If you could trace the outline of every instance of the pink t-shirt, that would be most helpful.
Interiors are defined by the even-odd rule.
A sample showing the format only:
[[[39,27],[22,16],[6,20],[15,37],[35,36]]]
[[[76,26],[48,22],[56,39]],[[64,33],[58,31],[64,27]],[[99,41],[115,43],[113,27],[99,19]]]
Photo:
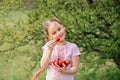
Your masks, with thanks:
[[[50,61],[54,60],[60,58],[58,59],[70,60],[71,61],[72,60],[72,56],[80,55],[80,53],[79,49],[76,44],[68,42],[66,42],[66,44],[62,46],[60,46],[56,45],[53,49],[50,59]],[[51,65],[48,65],[47,71],[46,80],[74,80],[74,79],[73,75],[64,74],[55,70]],[[71,67],[71,64],[70,63],[67,67],[68,71]],[[44,45],[43,48],[46,48],[47,46],[48,45]]]

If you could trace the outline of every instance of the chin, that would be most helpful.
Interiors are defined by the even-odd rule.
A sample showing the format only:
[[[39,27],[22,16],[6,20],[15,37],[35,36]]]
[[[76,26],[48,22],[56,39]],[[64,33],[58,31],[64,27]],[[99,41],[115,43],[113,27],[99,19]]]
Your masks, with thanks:
[[[61,39],[60,42],[64,42],[65,40],[66,39]]]

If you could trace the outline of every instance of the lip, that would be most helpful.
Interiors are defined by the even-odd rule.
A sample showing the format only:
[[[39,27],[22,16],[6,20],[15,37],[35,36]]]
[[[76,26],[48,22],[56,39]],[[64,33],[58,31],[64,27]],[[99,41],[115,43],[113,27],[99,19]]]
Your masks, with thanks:
[[[64,34],[59,34],[57,37],[61,38],[60,39],[64,37]]]

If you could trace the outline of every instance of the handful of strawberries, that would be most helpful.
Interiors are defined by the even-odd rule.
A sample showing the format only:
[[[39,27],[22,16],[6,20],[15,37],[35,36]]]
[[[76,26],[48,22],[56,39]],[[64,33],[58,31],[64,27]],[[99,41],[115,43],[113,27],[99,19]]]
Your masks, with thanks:
[[[69,60],[65,60],[57,59],[58,60],[54,60],[49,63],[52,64],[56,64],[60,66],[60,67],[64,67],[65,64],[66,68],[70,63],[70,61]]]

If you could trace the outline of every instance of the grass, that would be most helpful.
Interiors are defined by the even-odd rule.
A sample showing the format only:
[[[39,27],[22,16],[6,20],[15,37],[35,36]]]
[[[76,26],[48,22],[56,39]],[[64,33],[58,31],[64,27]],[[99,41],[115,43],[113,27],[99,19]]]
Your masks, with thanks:
[[[32,75],[40,68],[38,67],[37,67],[32,71],[29,73],[30,72],[25,69],[26,68],[30,69],[29,68],[29,66],[33,63],[30,59],[29,57],[25,56],[21,56],[13,57],[15,58],[8,60],[6,63],[5,60],[6,57],[2,55],[0,55],[1,56],[0,61],[1,62],[0,65],[0,80],[29,80]],[[75,73],[75,80],[118,80],[120,79],[119,74],[120,76],[120,73],[118,69],[116,67],[112,66],[101,68],[92,73],[90,73],[86,70],[82,69],[82,66],[80,66],[79,71],[76,75]],[[40,76],[40,80],[45,80],[46,71]]]
[[[26,71],[24,69],[25,65],[28,65],[29,64],[29,58],[27,58],[23,56],[18,56],[20,57],[16,57],[11,60],[11,59],[5,62],[4,60],[6,59],[4,59],[0,60],[2,62],[4,62],[0,64],[0,80],[25,80],[27,78],[26,75]],[[1,57],[3,57],[2,55]],[[27,61],[28,63],[26,63]]]

